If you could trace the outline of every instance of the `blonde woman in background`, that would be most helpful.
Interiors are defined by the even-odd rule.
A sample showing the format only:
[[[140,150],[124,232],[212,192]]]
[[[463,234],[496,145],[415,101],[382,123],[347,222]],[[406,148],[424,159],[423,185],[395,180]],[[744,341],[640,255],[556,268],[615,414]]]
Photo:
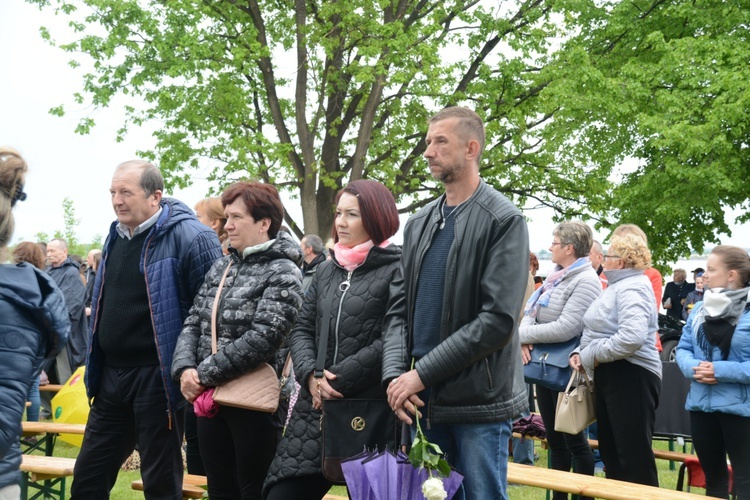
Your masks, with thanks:
[[[661,362],[651,333],[657,330],[657,313],[653,305],[653,291],[644,271],[650,266],[651,255],[643,239],[633,234],[613,237],[604,258],[604,269],[608,278],[608,287],[591,305],[583,317],[584,329],[579,347],[569,359],[572,369],[594,375],[599,446],[607,478],[654,486],[658,486],[658,476],[651,443],[661,386]]]
[[[219,197],[201,199],[194,207],[196,216],[201,223],[209,227],[215,231],[221,243],[224,255],[228,255],[228,249],[229,245],[228,236],[225,226],[227,220],[224,211],[220,198]]]

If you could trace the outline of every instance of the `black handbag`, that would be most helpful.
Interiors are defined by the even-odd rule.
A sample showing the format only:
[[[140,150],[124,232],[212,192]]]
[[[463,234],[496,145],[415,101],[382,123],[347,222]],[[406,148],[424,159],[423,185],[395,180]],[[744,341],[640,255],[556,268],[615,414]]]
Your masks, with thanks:
[[[321,421],[322,439],[322,473],[327,480],[335,484],[346,484],[341,466],[342,461],[360,453],[366,449],[383,451],[388,448],[395,451],[397,442],[396,437],[397,426],[395,414],[390,407],[386,399],[335,398],[323,400]],[[333,294],[331,292],[322,309],[323,318],[316,361],[315,378],[323,378],[326,358],[331,309]]]
[[[573,371],[569,364],[570,353],[579,345],[581,339],[577,336],[565,342],[534,344],[534,348],[530,351],[531,361],[524,366],[524,378],[527,383],[540,385],[558,392],[564,391]]]
[[[322,432],[322,473],[326,479],[336,484],[346,484],[341,466],[341,462],[366,450],[396,450],[396,418],[386,399],[343,399],[328,399],[323,401]]]

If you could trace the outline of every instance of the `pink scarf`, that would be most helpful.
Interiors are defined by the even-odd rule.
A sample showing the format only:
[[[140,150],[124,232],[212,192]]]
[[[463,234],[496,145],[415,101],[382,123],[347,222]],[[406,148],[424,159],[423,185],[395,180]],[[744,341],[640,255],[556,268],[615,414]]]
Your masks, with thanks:
[[[345,269],[350,272],[354,270],[364,262],[370,250],[374,245],[371,239],[366,242],[355,246],[351,248],[346,247],[337,242],[334,246],[334,252],[338,263]],[[378,247],[385,248],[390,244],[390,240],[385,240]]]

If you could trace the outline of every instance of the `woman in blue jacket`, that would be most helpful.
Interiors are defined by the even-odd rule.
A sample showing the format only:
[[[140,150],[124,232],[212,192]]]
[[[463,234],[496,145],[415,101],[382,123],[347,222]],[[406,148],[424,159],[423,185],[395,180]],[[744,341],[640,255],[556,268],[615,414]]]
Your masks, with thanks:
[[[20,442],[22,417],[32,379],[39,375],[44,359],[56,356],[65,344],[69,334],[70,326],[67,309],[62,293],[49,276],[26,263],[16,265],[8,264],[0,265],[0,368],[0,463],[0,498],[20,498],[20,471],[21,457]],[[24,179],[27,168],[25,161],[16,151],[9,148],[0,147],[0,262],[5,262],[8,256],[7,245],[12,236],[14,225],[12,209],[18,201],[24,200],[26,196],[23,191]]]
[[[735,484],[739,498],[750,498],[750,319],[748,299],[750,275],[750,258],[745,250],[732,246],[718,246],[713,249],[707,260],[707,270],[704,274],[705,291],[703,301],[696,304],[689,316],[678,346],[676,359],[683,374],[692,380],[685,408],[690,411],[693,442],[706,478],[706,495],[728,498],[728,482],[727,453],[733,468]]]

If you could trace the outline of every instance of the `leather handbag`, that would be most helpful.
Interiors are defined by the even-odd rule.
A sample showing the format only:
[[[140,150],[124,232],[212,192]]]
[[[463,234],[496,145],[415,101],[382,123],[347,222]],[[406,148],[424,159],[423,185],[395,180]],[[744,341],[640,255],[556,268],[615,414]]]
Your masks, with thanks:
[[[530,351],[531,359],[524,367],[524,378],[527,383],[540,385],[554,391],[560,392],[564,390],[572,372],[569,362],[570,353],[579,345],[581,339],[577,336],[565,342],[534,344],[534,348]]]
[[[335,398],[323,400],[321,421],[322,441],[322,463],[321,467],[323,475],[327,480],[335,484],[346,484],[341,466],[341,462],[366,450],[396,450],[397,440],[396,436],[397,428],[396,418],[386,399]],[[333,293],[329,293],[321,312],[323,319],[320,334],[314,376],[318,379],[324,377],[324,372],[328,341],[330,321],[328,319],[332,310]]]
[[[270,364],[264,363],[257,368],[223,384],[215,388],[213,395],[213,400],[220,405],[262,412],[272,413],[276,411],[279,405],[280,389],[280,383],[276,372]],[[230,260],[219,284],[214,301],[211,316],[212,342],[212,354],[217,353],[217,337],[216,318],[221,292],[233,261]]]
[[[578,434],[595,421],[596,417],[594,386],[586,373],[582,374],[576,371],[571,376],[565,391],[559,394],[558,398],[555,421],[554,431],[572,434]],[[573,383],[577,381],[577,386],[572,388]]]
[[[336,484],[345,484],[345,479],[342,471],[341,462],[366,450],[373,451],[396,450],[396,418],[386,399],[354,399],[342,398],[323,400],[322,433],[322,472],[325,478]]]

